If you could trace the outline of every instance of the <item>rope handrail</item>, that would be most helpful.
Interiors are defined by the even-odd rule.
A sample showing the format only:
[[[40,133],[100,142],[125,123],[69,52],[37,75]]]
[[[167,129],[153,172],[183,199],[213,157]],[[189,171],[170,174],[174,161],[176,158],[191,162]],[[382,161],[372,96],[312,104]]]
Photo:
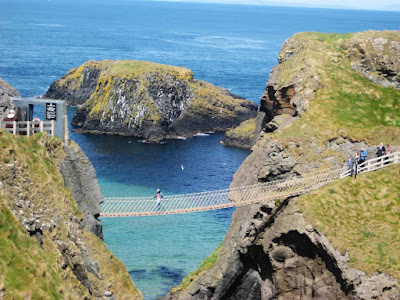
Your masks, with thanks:
[[[102,204],[102,209],[100,217],[144,216],[158,215],[179,214],[200,211],[212,210],[245,205],[263,202],[285,198],[302,194],[311,190],[316,189],[333,181],[344,177],[351,176],[351,172],[344,167],[340,166],[333,167],[305,174],[301,176],[294,176],[284,179],[245,186],[212,191],[207,191],[195,193],[164,196],[158,206],[155,197],[107,197]],[[382,168],[394,163],[400,163],[400,152],[396,152],[384,156],[368,160],[359,166],[358,173],[369,172]]]

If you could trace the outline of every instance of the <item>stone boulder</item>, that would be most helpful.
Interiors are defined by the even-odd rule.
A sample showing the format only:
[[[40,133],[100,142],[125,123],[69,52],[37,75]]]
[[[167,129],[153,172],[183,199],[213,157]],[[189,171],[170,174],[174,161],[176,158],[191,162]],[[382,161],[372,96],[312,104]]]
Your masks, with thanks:
[[[20,95],[18,91],[9,84],[0,78],[0,120],[3,120],[8,110],[12,109],[13,107],[12,100],[11,102],[11,97],[20,97]]]

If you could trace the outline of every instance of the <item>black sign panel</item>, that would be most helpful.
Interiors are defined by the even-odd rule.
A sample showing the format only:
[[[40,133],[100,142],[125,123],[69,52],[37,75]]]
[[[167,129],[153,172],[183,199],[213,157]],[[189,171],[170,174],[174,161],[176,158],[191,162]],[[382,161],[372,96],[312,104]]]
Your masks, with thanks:
[[[56,104],[54,103],[46,103],[46,119],[49,120],[56,120],[56,115],[57,117],[56,110]]]

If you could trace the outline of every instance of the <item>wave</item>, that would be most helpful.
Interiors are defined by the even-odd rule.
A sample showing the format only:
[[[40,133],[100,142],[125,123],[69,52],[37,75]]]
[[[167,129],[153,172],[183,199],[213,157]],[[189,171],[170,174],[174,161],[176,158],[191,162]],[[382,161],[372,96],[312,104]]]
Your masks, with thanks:
[[[208,136],[211,134],[207,133],[199,133],[195,134],[195,136]]]
[[[37,26],[48,27],[66,27],[66,26],[56,23],[29,23],[29,25]]]
[[[137,143],[147,144],[151,143],[149,141],[145,140],[137,140]]]

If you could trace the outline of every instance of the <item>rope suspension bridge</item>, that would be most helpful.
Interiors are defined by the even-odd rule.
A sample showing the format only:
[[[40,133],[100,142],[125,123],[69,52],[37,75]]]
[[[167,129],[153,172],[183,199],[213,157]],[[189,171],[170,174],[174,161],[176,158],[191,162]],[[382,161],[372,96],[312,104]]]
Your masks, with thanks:
[[[107,197],[102,204],[102,209],[100,217],[129,217],[179,214],[220,209],[232,207],[265,202],[273,200],[284,199],[292,196],[296,196],[321,187],[335,180],[350,176],[353,172],[345,167],[333,167],[315,172],[292,178],[227,189],[188,194],[166,196],[162,199],[160,207],[156,205],[156,201],[154,197]],[[400,163],[400,152],[396,152],[388,155],[368,160],[358,166],[357,173],[363,173],[377,170],[388,166],[395,163]]]

